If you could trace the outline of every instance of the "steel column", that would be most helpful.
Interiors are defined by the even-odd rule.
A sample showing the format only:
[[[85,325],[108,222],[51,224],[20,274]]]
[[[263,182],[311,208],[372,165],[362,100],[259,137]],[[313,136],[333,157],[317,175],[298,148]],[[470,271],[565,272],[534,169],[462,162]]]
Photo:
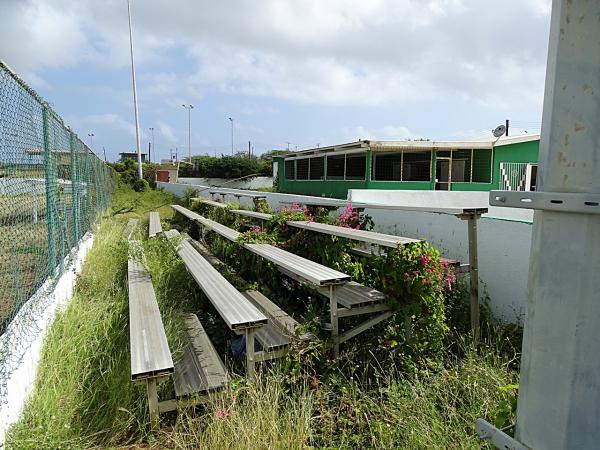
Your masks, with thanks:
[[[255,328],[248,328],[245,330],[246,346],[246,366],[247,376],[250,380],[255,378],[255,333]]]
[[[76,246],[79,241],[79,207],[77,179],[76,151],[75,138],[74,133],[70,131],[70,163],[71,195],[73,224],[74,244]]]
[[[147,388],[147,392],[149,409],[151,424],[153,430],[157,430],[159,425],[159,406],[157,390],[157,381],[155,378],[151,378],[146,381]]]
[[[333,343],[333,355],[336,359],[339,355],[339,351],[340,345],[338,337],[339,333],[339,329],[338,308],[337,301],[335,297],[335,286],[330,284],[329,288],[330,310],[331,332],[332,339]]]
[[[48,276],[53,276],[54,270],[56,266],[55,243],[54,236],[54,205],[56,194],[56,174],[53,170],[54,166],[51,145],[50,114],[48,105],[44,104],[42,109],[43,121],[43,134],[45,173],[46,207],[47,235],[47,244],[48,252],[47,256],[48,272]]]
[[[463,220],[467,220],[468,233],[469,261],[470,283],[470,312],[471,328],[475,342],[479,341],[480,327],[479,287],[478,266],[478,252],[477,229],[477,221],[481,216],[478,214],[466,214],[458,216]]]

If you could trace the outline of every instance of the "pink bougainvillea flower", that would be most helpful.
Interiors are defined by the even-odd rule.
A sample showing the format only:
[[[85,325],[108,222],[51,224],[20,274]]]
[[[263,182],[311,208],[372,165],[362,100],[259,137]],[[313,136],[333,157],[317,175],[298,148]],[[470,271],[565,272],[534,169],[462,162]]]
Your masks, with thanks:
[[[429,263],[430,259],[428,255],[421,255],[419,258],[420,261],[423,266],[425,266]]]
[[[217,408],[215,411],[214,416],[217,420],[225,419],[231,416],[231,413],[228,411],[221,408]]]

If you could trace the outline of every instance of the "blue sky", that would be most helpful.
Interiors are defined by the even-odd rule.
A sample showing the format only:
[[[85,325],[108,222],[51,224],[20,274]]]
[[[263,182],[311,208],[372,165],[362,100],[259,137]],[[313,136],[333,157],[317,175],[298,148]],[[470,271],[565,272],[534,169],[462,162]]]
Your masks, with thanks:
[[[158,156],[165,159],[174,148],[187,155],[187,112],[180,104],[192,103],[192,154],[229,153],[231,148],[229,116],[234,118],[234,147],[246,151],[250,139],[257,154],[275,148],[301,149],[362,139],[404,139],[408,138],[457,139],[485,136],[506,118],[511,119],[514,132],[538,132],[540,127],[550,13],[550,0],[463,0],[293,0],[237,0],[214,2],[194,0],[132,0],[134,39],[143,148],[147,148],[153,126]],[[120,151],[135,149],[135,140],[125,0],[3,0],[0,8],[5,26],[0,29],[0,57],[46,98],[83,139],[94,132],[93,149],[101,155],[104,146],[109,159],[115,159]]]

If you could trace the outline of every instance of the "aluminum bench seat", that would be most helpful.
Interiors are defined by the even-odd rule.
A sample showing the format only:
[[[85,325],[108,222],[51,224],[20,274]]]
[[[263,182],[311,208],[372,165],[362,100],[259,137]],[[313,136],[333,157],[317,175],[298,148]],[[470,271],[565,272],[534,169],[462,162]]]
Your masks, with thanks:
[[[160,220],[159,213],[155,211],[153,211],[149,213],[149,238],[155,237],[158,234],[162,233],[162,228]]]
[[[362,230],[358,230],[351,228],[315,222],[299,221],[288,221],[288,225],[296,228],[305,229],[349,239],[376,245],[395,248],[401,245],[412,243],[421,242],[417,239],[409,238]]]
[[[183,261],[187,269],[232,331],[240,331],[248,328],[260,326],[267,323],[267,318],[236,289],[203,257],[196,251],[188,241],[182,240],[176,248],[177,253]],[[169,240],[174,241],[180,234],[175,230],[170,230],[165,233]]]
[[[129,240],[133,234],[139,222],[139,220],[135,218],[130,218],[132,219],[129,219],[124,229],[123,234],[124,237]]]
[[[129,240],[128,277],[129,332],[130,352],[130,364],[132,381],[146,384],[149,409],[152,426],[157,427],[159,420],[159,404],[157,390],[157,384],[165,379],[175,371],[172,358],[150,275],[139,261],[133,259],[132,254],[141,254],[141,242]],[[134,232],[135,224],[126,232],[129,237]]]
[[[189,342],[182,356],[175,364],[175,370],[173,379],[176,397],[180,398],[192,395],[213,392],[226,386],[229,380],[229,375],[222,361],[196,315],[188,314],[184,317],[184,321]]]
[[[268,220],[272,218],[272,214],[259,212],[255,211],[245,210],[239,210],[235,209],[237,210],[231,210],[230,212],[235,214],[257,219],[264,220]]]
[[[266,195],[257,193],[251,192],[244,193],[239,191],[234,191],[223,189],[212,189],[208,191],[211,195],[215,195],[215,194],[224,196],[225,195],[231,195],[237,197],[243,197],[255,199],[262,199],[266,198]]]
[[[371,288],[352,281],[341,286],[336,289],[336,299],[338,303],[344,307],[349,309],[372,305],[372,304],[385,302],[385,295],[381,292]],[[327,288],[320,288],[321,293],[328,296],[328,292]]]
[[[197,220],[202,217],[199,214],[184,207],[179,205],[171,205],[172,208],[176,211],[183,215],[187,218],[191,220]]]
[[[215,207],[226,209],[228,208],[228,205],[224,203],[211,200],[202,198],[194,198],[191,200],[195,200],[201,203],[209,205]]]
[[[269,323],[256,332],[256,337],[261,345],[263,351],[267,353],[285,349],[294,341],[300,341],[307,340],[311,337],[309,334],[297,335],[297,329],[301,326],[298,322],[261,293],[257,291],[246,291],[243,295],[269,318]]]
[[[226,226],[220,223],[204,217],[200,216],[195,220],[205,227],[215,232],[225,238],[231,241],[236,242],[241,233]]]
[[[173,372],[174,368],[173,363],[151,279],[148,273],[140,263],[131,258],[128,261],[128,279],[129,301],[131,372],[132,380],[136,381],[148,378],[164,376]]]
[[[246,291],[246,295],[258,308],[262,310],[265,315],[287,336],[291,339],[308,340],[313,336],[308,333],[298,334],[298,330],[300,325],[295,319],[270,300],[259,291]]]
[[[321,286],[346,283],[351,280],[350,276],[305,258],[268,244],[245,244],[242,246],[259,256],[272,262],[278,266],[287,270],[297,277],[304,279],[317,286]]]

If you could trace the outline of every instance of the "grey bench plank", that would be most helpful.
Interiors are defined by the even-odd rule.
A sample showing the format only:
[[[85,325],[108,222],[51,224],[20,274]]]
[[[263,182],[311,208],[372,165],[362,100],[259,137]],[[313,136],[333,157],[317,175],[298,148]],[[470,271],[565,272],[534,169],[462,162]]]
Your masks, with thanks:
[[[128,262],[128,279],[129,301],[131,372],[132,379],[135,380],[166,375],[173,372],[174,368],[172,359],[150,276],[140,263],[130,258]]]
[[[188,314],[184,319],[187,334],[189,338],[189,342],[180,360],[176,361],[173,379],[176,397],[179,398],[198,393],[207,393],[223,388],[229,382],[229,375],[222,361],[196,315]]]
[[[345,274],[302,257],[273,246],[269,244],[243,244],[243,247],[283,268],[288,270],[307,281],[318,286],[332,284],[338,284],[350,281],[351,277]],[[229,240],[236,241],[241,233],[238,232],[217,222],[205,218],[189,211],[185,212],[183,207],[178,207],[180,212],[188,217],[192,218],[208,228],[218,233]]]
[[[129,240],[130,239],[138,224],[139,220],[135,218],[130,218],[132,219],[129,219],[124,230],[123,234],[125,238]]]
[[[287,336],[292,339],[306,340],[312,336],[308,333],[298,335],[297,331],[300,325],[297,321],[265,296],[260,291],[246,291],[245,294],[258,308],[262,310],[273,323]]]
[[[196,220],[202,217],[198,214],[182,206],[178,205],[170,205],[173,209],[186,217],[191,220]]]
[[[227,209],[228,205],[226,203],[218,202],[212,200],[201,198],[194,198],[191,200],[195,200],[208,205],[224,209]]]
[[[293,273],[315,285],[320,286],[332,284],[339,284],[347,282],[351,280],[350,276],[302,257],[273,246],[269,244],[244,244],[243,247],[285,269]]]
[[[355,282],[350,282],[336,288],[335,297],[338,304],[350,309],[383,302],[385,301],[385,295],[379,291]],[[320,292],[327,297],[329,293],[327,288],[321,288]]]
[[[236,289],[204,258],[196,251],[188,241],[182,240],[176,249],[176,251],[183,261],[186,267],[231,330],[235,331],[260,326],[267,323],[267,318]],[[179,233],[175,230],[170,230],[166,235],[171,240],[175,240]]]
[[[154,237],[158,234],[162,232],[162,229],[160,220],[159,213],[155,211],[153,211],[149,213],[149,237]]]
[[[245,193],[223,189],[213,189],[208,191],[210,194],[227,195],[231,195],[237,197],[243,197],[257,199],[262,199],[266,198],[266,195],[249,192]]]
[[[299,221],[290,221],[286,223],[293,227],[309,230],[359,241],[377,245],[395,248],[401,245],[412,243],[421,242],[417,239],[409,238],[385,234],[376,232],[361,230],[315,222]]]
[[[273,214],[264,213],[255,211],[243,210],[239,210],[235,209],[237,210],[231,210],[230,212],[235,214],[253,218],[255,218],[263,220],[267,220],[271,219],[272,215]]]
[[[226,226],[220,223],[204,217],[200,216],[196,221],[202,225],[215,232],[225,238],[231,241],[236,242],[241,233]]]

